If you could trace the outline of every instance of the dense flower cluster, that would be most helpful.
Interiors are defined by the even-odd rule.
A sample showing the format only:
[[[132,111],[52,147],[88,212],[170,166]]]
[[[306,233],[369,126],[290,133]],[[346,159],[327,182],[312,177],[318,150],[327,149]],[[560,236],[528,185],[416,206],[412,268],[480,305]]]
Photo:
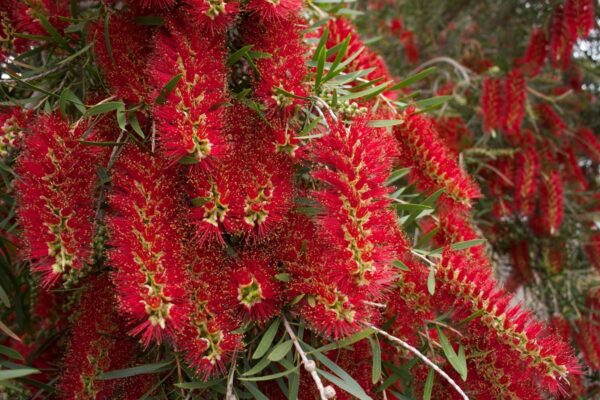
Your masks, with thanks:
[[[72,312],[70,324],[59,318],[56,327],[71,329],[58,384],[60,398],[137,398],[148,395],[165,382],[187,391],[182,377],[211,381],[219,395],[246,388],[253,394],[261,388],[273,398],[281,398],[277,385],[252,383],[236,368],[269,369],[280,378],[297,371],[291,351],[301,354],[306,371],[297,378],[298,398],[332,398],[320,380],[349,389],[376,397],[382,381],[411,371],[413,382],[389,381],[396,390],[424,394],[427,365],[417,365],[404,342],[422,350],[454,380],[437,379],[434,388],[437,398],[457,397],[455,380],[468,392],[483,398],[535,399],[562,392],[580,369],[568,346],[498,288],[492,276],[492,262],[468,213],[482,193],[457,156],[475,134],[460,117],[426,117],[423,108],[389,88],[394,80],[380,55],[367,48],[349,19],[333,16],[316,24],[300,0],[135,0],[99,4],[101,15],[79,39],[90,46],[103,82],[84,102],[73,102],[74,92],[62,92],[53,112],[8,110],[0,116],[5,160],[16,154],[16,205],[23,259],[40,273],[44,288],[55,287],[62,280],[68,292],[60,305]],[[542,37],[535,32],[523,69],[515,68],[504,77],[485,77],[481,102],[485,131],[495,131],[524,146],[512,159],[520,168],[503,168],[501,158],[491,170],[504,170],[510,183],[496,186],[515,200],[504,210],[552,239],[560,236],[565,216],[565,169],[550,169],[565,156],[547,141],[538,141],[530,130],[524,130],[528,78],[540,72]],[[598,365],[598,334],[583,335],[597,322],[588,315],[578,321],[578,339],[591,366]],[[563,18],[575,18],[578,29],[569,38],[590,33],[586,2],[567,2]],[[528,263],[530,249],[525,241],[513,245],[512,260],[529,280],[534,278]],[[570,136],[566,125],[539,104],[543,128],[554,131],[556,140]],[[394,25],[410,64],[419,60],[413,31]],[[112,380],[104,372],[125,369],[146,362],[152,366],[141,375]],[[51,1],[33,2],[68,34],[57,16],[70,11],[50,8]],[[562,268],[562,256],[544,248],[555,270]],[[338,349],[341,340],[366,332],[369,337]],[[366,330],[369,325],[390,333],[396,341]],[[580,139],[588,138],[597,157],[599,147],[584,128]],[[338,96],[358,108],[351,112],[337,104]],[[361,91],[383,83],[390,86],[363,96]],[[589,242],[589,253],[598,257],[597,237]],[[318,35],[328,35],[316,56]],[[80,114],[69,114],[66,103],[71,101]],[[575,159],[583,149],[570,142]],[[538,202],[532,194],[539,189],[546,195]],[[461,362],[468,366],[469,380],[458,366]],[[326,351],[306,351],[311,346],[325,346]],[[428,252],[417,248],[422,239],[430,248]],[[323,71],[336,63],[343,71]],[[67,44],[65,59],[74,59]],[[422,198],[423,205],[404,200]],[[118,123],[107,121],[114,111]],[[11,12],[30,6],[20,3]]]

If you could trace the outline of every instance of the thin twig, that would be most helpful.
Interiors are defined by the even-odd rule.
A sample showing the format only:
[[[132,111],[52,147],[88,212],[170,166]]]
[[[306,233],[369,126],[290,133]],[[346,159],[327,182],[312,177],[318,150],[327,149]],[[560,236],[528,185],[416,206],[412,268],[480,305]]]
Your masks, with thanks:
[[[421,359],[423,362],[433,369],[439,374],[461,395],[464,400],[469,400],[468,396],[464,392],[452,378],[439,367],[434,363],[430,360],[418,350],[409,344],[398,338],[393,336],[369,323],[364,322],[364,326],[365,325],[371,328],[391,341],[401,345],[403,347],[411,352]]]
[[[227,383],[226,397],[224,398],[227,400],[236,400],[236,398],[234,394],[233,393],[233,386],[235,370],[236,366],[237,354],[237,348],[233,355],[233,359]]]
[[[322,382],[316,370],[316,365],[313,360],[309,360],[306,354],[302,348],[298,340],[289,323],[284,316],[283,319],[284,326],[302,360],[302,362],[306,371],[309,372],[315,383],[318,389],[320,396],[321,400],[327,400],[335,397],[335,389],[330,385],[325,387]]]

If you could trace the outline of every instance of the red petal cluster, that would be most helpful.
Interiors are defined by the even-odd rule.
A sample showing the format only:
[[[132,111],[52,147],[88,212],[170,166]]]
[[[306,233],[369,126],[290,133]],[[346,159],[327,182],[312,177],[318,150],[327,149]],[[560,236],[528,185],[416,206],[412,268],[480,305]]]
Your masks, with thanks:
[[[576,135],[581,144],[580,148],[581,147],[594,162],[600,163],[600,139],[593,133],[591,129],[583,127],[577,131]]]
[[[177,178],[166,160],[144,152],[134,145],[124,149],[115,165],[112,177],[113,191],[109,197],[109,206],[112,212],[106,222],[110,232],[109,264],[114,268],[112,275],[118,294],[119,308],[135,325],[130,334],[140,336],[145,345],[154,342],[160,343],[165,333],[170,334],[180,327],[187,312],[186,294],[183,282],[185,275],[185,262],[182,244],[182,224],[179,218],[180,203],[178,199]]]
[[[485,78],[483,82],[482,95],[481,94],[480,104],[482,112],[483,123],[484,131],[488,132],[492,130],[501,128],[503,124],[504,108],[504,92],[501,79],[492,78]]]
[[[515,192],[514,196],[515,204],[515,208],[522,216],[529,217],[533,214],[535,203],[535,194],[538,187],[541,164],[538,152],[532,147],[528,147],[516,155],[515,162],[519,167],[515,169],[515,175],[514,180]]]
[[[119,390],[119,386],[132,382],[124,382],[120,380],[99,380],[98,376],[103,372],[119,369],[126,368],[136,354],[136,343],[122,331],[122,324],[113,307],[115,302],[114,295],[114,289],[107,276],[103,275],[90,279],[76,310],[77,319],[74,323],[69,346],[64,363],[62,376],[57,389],[63,399],[89,399],[134,398],[132,397],[117,397]],[[150,388],[145,385],[142,392],[137,394],[141,395]],[[133,378],[127,378],[123,381],[131,381]]]
[[[146,76],[144,72],[148,64],[151,47],[148,37],[152,36],[151,28],[137,24],[133,20],[129,14],[113,14],[109,21],[109,43],[106,42],[106,36],[104,32],[104,21],[97,22],[90,33],[91,37],[95,41],[94,48],[97,63],[114,94],[127,103],[136,103],[148,101],[149,87]]]
[[[200,162],[204,165],[207,158],[220,157],[226,152],[226,142],[221,131],[223,127],[223,105],[226,101],[226,72],[225,61],[226,53],[224,34],[200,34],[193,32],[193,24],[173,19],[168,22],[168,31],[161,32],[156,39],[153,60],[149,75],[153,85],[158,92],[177,75],[181,76],[175,88],[169,94],[164,104],[156,106],[153,114],[157,124],[157,132],[167,154],[178,161],[183,160],[187,163]]]
[[[532,30],[527,48],[523,57],[516,62],[523,65],[523,69],[528,77],[534,77],[538,75],[543,66],[547,56],[547,52],[548,42],[546,38],[546,34],[544,30],[537,28]]]
[[[572,13],[573,9],[566,10],[562,4],[555,9],[549,29],[550,43],[550,53],[549,55],[552,66],[566,70],[570,65],[573,47],[576,38],[574,35],[577,30],[576,21],[575,17]],[[569,11],[568,15],[565,11]]]
[[[545,233],[551,235],[557,235],[564,218],[564,191],[563,182],[559,171],[554,171],[549,174],[549,176],[543,179],[543,183],[541,187],[540,200],[540,212],[541,224]]]
[[[562,137],[567,126],[561,117],[557,113],[551,105],[547,103],[541,103],[537,105],[537,113],[542,122],[543,126],[548,129],[557,137]]]
[[[526,83],[522,72],[518,69],[514,69],[505,77],[505,103],[506,101],[505,115],[503,119],[503,123],[505,130],[509,133],[515,134],[520,132],[521,127],[525,114],[525,104],[527,96],[526,89]]]
[[[46,115],[38,118],[30,128],[32,133],[23,140],[23,151],[18,160],[16,171],[20,178],[15,184],[18,205],[18,216],[23,229],[23,238],[27,248],[27,257],[33,261],[35,270],[43,273],[43,284],[48,287],[62,277],[66,279],[70,274],[74,279],[87,264],[91,262],[92,250],[91,242],[94,232],[95,201],[94,196],[96,182],[93,175],[88,171],[95,171],[100,157],[99,152],[84,147],[78,141],[85,132],[85,127],[81,125],[73,130],[57,115]]]
[[[227,29],[235,20],[239,11],[239,5],[237,1],[215,0],[183,0],[187,6],[185,11],[189,13],[190,21],[194,27],[198,26],[206,31],[210,34],[220,33],[224,33]]]
[[[481,196],[478,187],[460,167],[440,138],[431,121],[422,115],[415,113],[414,109],[410,108],[404,113],[402,124],[394,126],[394,132],[399,144],[402,165],[410,167],[412,180],[420,187],[426,191],[432,191],[442,188],[446,190],[443,196],[452,200],[464,206],[469,206],[471,200]]]
[[[567,25],[572,36],[572,37],[587,38],[590,32],[595,27],[594,4],[594,0],[566,0],[564,4],[565,16],[568,20]]]
[[[452,117],[444,116],[434,120],[435,128],[450,150],[454,152],[456,156],[465,148],[469,146],[473,138],[473,133],[462,118],[458,117]]]
[[[302,0],[250,0],[246,6],[246,9],[265,22],[272,23],[275,21],[287,20],[285,24],[289,24],[291,19],[298,14],[303,5]]]

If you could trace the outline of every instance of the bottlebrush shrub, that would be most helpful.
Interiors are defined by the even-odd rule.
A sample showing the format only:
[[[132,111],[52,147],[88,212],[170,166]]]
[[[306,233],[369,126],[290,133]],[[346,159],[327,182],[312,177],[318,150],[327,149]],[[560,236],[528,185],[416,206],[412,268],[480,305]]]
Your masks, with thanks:
[[[418,85],[421,90],[441,95],[454,94],[454,98],[441,107],[434,117],[443,141],[452,148],[476,181],[482,193],[469,218],[452,207],[443,207],[432,217],[419,220],[412,229],[419,235],[417,242],[435,243],[438,252],[456,240],[446,238],[464,231],[466,241],[473,237],[465,229],[470,221],[489,241],[490,247],[471,247],[462,258],[471,260],[481,257],[473,253],[483,251],[496,275],[505,281],[505,291],[523,294],[537,315],[553,326],[568,326],[568,330],[560,329],[560,335],[577,349],[583,374],[570,380],[571,388],[566,398],[593,398],[598,396],[598,372],[595,363],[595,332],[590,332],[598,308],[589,306],[589,300],[598,298],[598,206],[598,103],[595,89],[589,90],[586,84],[595,80],[595,75],[582,72],[588,62],[574,50],[585,44],[589,26],[595,26],[593,1],[556,1],[545,10],[525,17],[529,6],[517,3],[469,2],[484,14],[477,15],[441,1],[403,8],[402,25],[413,27],[424,63],[417,71],[427,74],[427,68],[434,63],[447,74],[448,79],[427,78]],[[390,21],[395,21],[397,6],[383,0],[371,2],[361,27],[369,37],[384,37],[374,45],[381,50],[393,73],[401,76],[416,68],[397,55],[403,43],[390,28]],[[530,376],[525,368],[512,378],[509,373],[497,371],[490,376],[490,369],[479,370],[480,363],[468,371],[490,380],[490,384],[480,386],[481,397],[526,398],[546,398],[530,392],[516,382],[516,376]],[[457,138],[445,121],[459,119],[468,128]],[[481,358],[499,367],[508,360],[487,354]],[[488,17],[501,12],[509,3],[514,16]],[[437,20],[435,35],[428,35],[431,20]],[[514,381],[510,388],[493,382]],[[465,348],[480,345],[461,340]],[[511,46],[498,37],[511,38]],[[491,33],[491,22],[500,28]],[[402,29],[397,23],[391,25],[395,30]]]
[[[469,213],[482,193],[458,156],[464,145],[458,136],[474,134],[463,120],[438,118],[426,113],[441,104],[438,97],[414,101],[405,81],[397,83],[377,53],[369,49],[341,8],[318,2],[306,7],[298,0],[203,1],[129,1],[71,4],[69,9],[47,7],[46,2],[14,3],[9,12],[36,16],[44,32],[26,36],[32,48],[23,54],[11,46],[2,61],[7,67],[7,100],[27,107],[2,109],[1,127],[6,147],[2,162],[1,287],[3,344],[0,377],[14,396],[63,399],[204,398],[352,398],[367,399],[422,395],[438,398],[538,398],[566,393],[581,369],[569,347],[500,288],[492,277],[492,262]],[[548,242],[563,237],[567,175],[549,168],[560,159],[552,144],[522,131],[527,96],[525,75],[517,68],[504,79],[497,79],[484,112],[496,113],[487,127],[530,146],[516,155],[524,168],[513,168],[505,191],[518,194],[523,225],[540,222]],[[28,343],[42,327],[53,334],[52,352]],[[401,36],[410,63],[418,60],[413,31]],[[594,342],[578,336],[592,368],[595,364]],[[518,246],[513,259],[525,264],[533,249]],[[543,203],[529,198],[539,184],[548,193]],[[580,319],[577,326],[590,330],[592,319]],[[406,77],[413,83],[432,71]],[[562,261],[561,254],[549,253],[549,259]],[[47,310],[38,307],[48,297]],[[504,107],[507,98],[515,108]]]

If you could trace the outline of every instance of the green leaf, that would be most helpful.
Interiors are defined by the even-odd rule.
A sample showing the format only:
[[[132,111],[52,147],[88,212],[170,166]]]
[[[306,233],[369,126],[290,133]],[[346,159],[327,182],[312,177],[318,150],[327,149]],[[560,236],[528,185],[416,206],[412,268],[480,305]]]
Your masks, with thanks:
[[[376,86],[357,92],[353,92],[347,95],[340,97],[340,102],[344,102],[349,100],[356,99],[360,98],[364,100],[374,97],[385,91],[389,84],[389,81]]]
[[[267,358],[269,357],[263,357],[260,361],[255,364],[252,368],[242,374],[244,376],[251,376],[256,374],[260,372],[266,368],[267,366],[271,364],[271,361]]]
[[[386,182],[386,186],[388,186],[407,175],[410,171],[410,168],[402,168],[392,172]]]
[[[160,104],[161,105],[165,103],[170,93],[173,91],[182,77],[184,75],[180,73],[172,77],[164,86],[161,90],[155,101],[156,104]]]
[[[104,20],[104,33],[105,45],[110,59],[112,64],[115,65],[115,61],[114,57],[110,40],[110,33],[109,29],[110,19],[110,13],[106,13]]]
[[[376,332],[371,328],[364,329],[366,330],[358,332],[347,338],[341,340],[335,341],[331,343],[318,348],[314,352],[320,352],[320,353],[343,348],[348,347],[353,344],[367,338]],[[308,352],[307,354],[311,354],[313,352]]]
[[[116,116],[118,125],[121,130],[124,131],[126,130],[127,121],[126,117],[126,113],[124,109],[117,109]]]
[[[70,90],[66,87],[61,93],[59,100],[59,107],[61,112],[63,116],[67,116],[66,110],[67,106],[67,102],[73,104],[78,111],[83,114],[86,110],[86,108],[82,101]]]
[[[86,111],[83,116],[85,118],[114,111],[120,110],[124,110],[125,106],[123,102],[119,101],[111,101],[99,104],[93,106]]]
[[[0,331],[4,332],[6,335],[10,337],[19,342],[22,342],[22,340],[7,326],[1,321],[0,322]]]
[[[274,348],[269,354],[267,358],[271,361],[275,362],[280,360],[282,359],[290,352],[293,345],[293,341],[292,340],[288,340],[281,343],[280,343],[276,346]]]
[[[273,322],[265,332],[255,351],[252,356],[252,359],[257,359],[263,357],[269,349],[277,333],[281,320],[278,318]]]
[[[467,249],[471,247],[477,246],[482,244],[485,243],[485,239],[475,239],[471,240],[465,241],[455,243],[450,246],[454,250],[462,250]]]
[[[401,124],[403,122],[400,120],[371,120],[373,121],[369,121],[368,126],[375,128],[379,128],[390,127]]]
[[[0,285],[0,299],[5,306],[9,308],[11,307],[11,304],[10,299],[6,292],[4,288]]]
[[[434,97],[418,101],[414,104],[423,111],[425,109],[430,110],[433,108],[438,107],[442,105],[451,99],[452,99],[453,96],[436,96],[438,97]]]
[[[464,348],[460,345],[459,352],[462,348],[462,359],[457,355],[445,334],[443,332],[437,325],[436,327],[441,346],[444,354],[452,366],[460,375],[464,382],[465,379],[466,381],[467,375],[466,358],[464,352]]]
[[[369,338],[370,343],[372,352],[372,383],[375,384],[381,379],[382,372],[381,355],[381,350],[379,342],[376,336],[373,338]]]
[[[431,74],[436,71],[436,67],[430,67],[426,69],[408,78],[407,78],[391,87],[390,90],[398,90],[408,86],[418,81],[423,79]]]
[[[435,269],[431,267],[428,276],[427,283],[428,293],[429,291],[430,295],[434,295],[435,291],[435,285],[436,287],[435,278]]]
[[[227,64],[228,66],[232,66],[242,58],[247,55],[250,50],[252,49],[253,45],[251,44],[252,45],[247,45],[241,48],[233,53],[228,57]]]
[[[3,354],[8,357],[18,360],[24,360],[23,356],[16,350],[12,349],[12,348],[1,345],[0,346],[0,353]]]
[[[269,398],[262,393],[259,389],[255,383],[247,381],[241,382],[252,395],[253,399],[260,400],[269,400]]]
[[[295,371],[299,369],[299,365],[291,369],[287,370],[277,373],[269,375],[258,377],[243,377],[243,376],[236,378],[240,381],[264,381],[276,379],[286,376]]]
[[[13,379],[20,378],[34,374],[40,373],[39,369],[29,368],[21,368],[17,369],[5,370],[0,370],[0,381]]]
[[[146,15],[148,16],[143,16],[135,17],[135,22],[140,25],[149,26],[159,26],[164,25],[164,21],[163,17],[159,16],[151,15]]]
[[[300,137],[304,136],[311,132],[320,122],[322,119],[323,118],[319,117],[317,118],[316,118],[312,121],[299,132],[298,135]]]
[[[440,196],[445,190],[444,188],[438,190],[426,198],[421,204],[432,206],[434,205],[437,200]]]
[[[430,206],[421,204],[403,203],[394,203],[394,207],[400,210],[412,212],[418,211],[417,212],[428,210],[430,210],[433,208]]]
[[[107,380],[118,379],[145,374],[149,374],[159,372],[163,368],[173,363],[170,361],[166,362],[149,364],[123,369],[105,372],[99,375],[96,379],[103,380]]]
[[[430,400],[431,398],[433,387],[435,375],[433,369],[429,369],[424,388],[423,396],[423,400]]]
[[[318,373],[330,382],[341,389],[355,397],[362,400],[372,400],[372,398],[365,393],[363,389],[359,385],[357,389],[357,387],[342,379],[324,370],[318,369],[317,370]]]
[[[61,35],[47,19],[45,15],[41,12],[35,12],[34,14],[38,19],[40,23],[43,27],[48,33],[54,42],[64,49],[68,51],[69,53],[73,53],[74,51],[68,44],[66,40]]]
[[[174,386],[184,389],[204,389],[209,388],[218,384],[221,383],[225,382],[225,379],[216,379],[218,380],[214,380],[205,382],[198,381],[186,382],[175,383]]]
[[[326,58],[326,52],[325,48],[321,48],[319,55],[318,53],[317,62],[317,70],[315,80],[315,92],[318,92],[319,89],[321,84],[323,75]]]
[[[343,71],[341,70],[335,71],[343,59],[347,52],[351,37],[350,33],[346,38],[340,45],[335,58],[329,69],[329,71],[323,80],[325,82],[333,78]]]
[[[406,264],[399,260],[396,260],[392,262],[392,264],[393,266],[403,271],[408,271],[410,270],[408,266]]]
[[[313,61],[317,61],[318,57],[320,54],[323,48],[325,48],[329,34],[329,29],[325,28],[320,38],[313,57]],[[323,21],[327,23],[327,20]]]
[[[276,279],[283,282],[289,282],[291,278],[291,275],[288,273],[280,273],[275,275],[275,279]]]
[[[143,139],[145,139],[145,135],[143,131],[140,126],[137,116],[137,112],[132,112],[129,117],[129,122],[134,131],[135,132]]]

